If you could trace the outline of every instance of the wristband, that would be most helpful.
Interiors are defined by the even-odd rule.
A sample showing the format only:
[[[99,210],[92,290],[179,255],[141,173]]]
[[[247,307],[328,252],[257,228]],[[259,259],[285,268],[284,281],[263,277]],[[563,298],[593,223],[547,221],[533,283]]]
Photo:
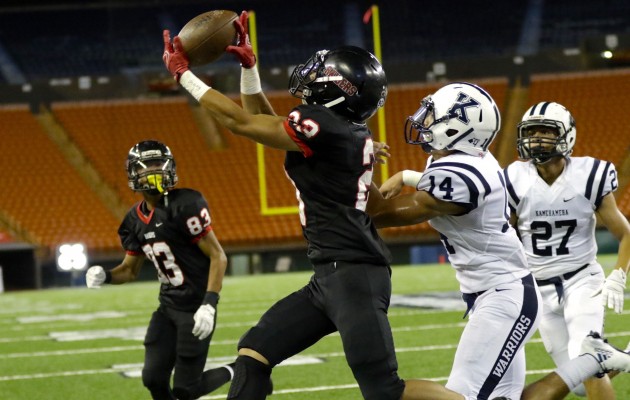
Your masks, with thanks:
[[[249,95],[256,94],[262,92],[261,81],[257,70],[257,66],[255,65],[250,68],[246,68],[242,67],[241,72],[240,89],[242,94]]]
[[[112,280],[112,275],[110,271],[105,271],[105,278],[104,283],[106,284],[110,284]]]
[[[193,74],[191,71],[187,70],[181,75],[180,79],[180,83],[197,101],[211,88]]]
[[[422,173],[416,171],[410,170],[403,170],[402,175],[403,184],[406,186],[417,187],[423,175]]]
[[[203,304],[208,304],[215,308],[216,309],[219,299],[220,298],[219,293],[211,291],[207,291],[205,295],[203,300]]]

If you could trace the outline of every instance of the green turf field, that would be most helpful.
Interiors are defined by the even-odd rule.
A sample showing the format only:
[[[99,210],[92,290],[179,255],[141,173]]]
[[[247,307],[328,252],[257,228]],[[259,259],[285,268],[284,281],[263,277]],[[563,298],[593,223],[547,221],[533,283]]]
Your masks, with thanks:
[[[149,399],[138,375],[143,359],[142,338],[151,313],[157,307],[157,281],[106,287],[100,290],[78,288],[0,293],[0,399],[92,400],[107,399]],[[393,269],[393,305],[389,311],[398,353],[399,371],[403,378],[427,378],[444,382],[449,373],[451,362],[463,324],[463,303],[456,299],[457,284],[452,269],[447,264],[418,267],[398,266]],[[231,361],[235,354],[237,340],[273,302],[305,284],[310,274],[302,272],[226,278],[219,310],[219,322],[209,354],[209,364]],[[272,398],[313,400],[328,399],[361,399],[360,394],[343,356],[339,336],[334,334],[325,338],[286,365],[278,366],[273,373],[275,392]],[[526,347],[528,360],[528,381],[536,379],[554,367],[537,335]],[[611,343],[624,348],[630,338],[627,311],[620,315],[607,312],[606,331]],[[630,399],[630,377],[622,374],[613,381],[619,400]],[[225,399],[226,387],[203,399]],[[613,265],[610,256],[600,259],[607,269]],[[424,308],[410,307],[408,300],[421,301]],[[408,306],[403,307],[395,305],[405,302]]]

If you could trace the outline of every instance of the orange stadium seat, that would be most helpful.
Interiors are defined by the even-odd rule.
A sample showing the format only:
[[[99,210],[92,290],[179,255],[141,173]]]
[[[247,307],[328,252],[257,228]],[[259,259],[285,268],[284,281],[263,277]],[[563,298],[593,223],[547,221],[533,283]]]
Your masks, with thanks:
[[[38,243],[53,248],[64,242],[82,242],[94,249],[110,248],[118,244],[116,233],[118,222],[89,186],[78,174],[62,155],[55,143],[51,141],[34,117],[27,106],[0,107],[0,113],[3,123],[3,128],[0,133],[4,156],[0,158],[0,168],[12,172],[6,175],[5,189],[0,199],[0,208],[23,229],[29,232]]]
[[[576,120],[577,138],[573,156],[589,156],[613,162],[618,168],[622,165],[623,160],[627,157],[630,149],[630,134],[627,127],[630,126],[630,115],[627,111],[630,107],[630,98],[627,94],[630,90],[630,69],[623,70],[554,75],[538,75],[532,76],[529,96],[530,104],[542,101],[555,101],[567,107]]]
[[[247,140],[222,131],[227,148],[220,150],[210,150],[197,126],[187,97],[152,100],[97,101],[74,103],[53,103],[51,109],[58,121],[109,186],[113,188],[129,207],[140,198],[127,187],[124,163],[128,149],[137,141],[151,138],[163,141],[170,145],[177,159],[181,187],[193,187],[205,194],[211,206],[216,232],[227,247],[263,247],[268,244],[290,243],[303,244],[298,215],[293,214],[262,216],[261,211],[256,146]],[[109,249],[120,247],[115,233],[119,222],[101,202],[58,151],[26,107],[2,109],[6,127],[3,132],[7,155],[2,162],[11,165],[23,165],[10,178],[16,181],[9,185],[7,195],[2,198],[1,207],[43,244],[51,246],[65,241],[80,240],[94,248]],[[389,162],[390,174],[405,168],[422,169],[426,158],[419,147],[405,145],[402,134],[405,118],[417,108],[420,100],[440,85],[392,85],[386,110],[387,141],[391,145],[393,157]],[[266,201],[270,208],[296,206],[295,191],[282,169],[284,152],[265,148]],[[435,232],[426,224],[384,230],[385,237],[419,240],[418,234],[428,234],[434,239]],[[269,98],[279,115],[285,115],[298,102],[287,93],[270,93]],[[508,85],[505,81],[483,83],[501,105]],[[35,207],[31,204],[42,204],[38,193],[46,193],[46,207]],[[19,149],[29,149],[28,154]]]
[[[127,187],[124,163],[128,149],[139,140],[157,139],[171,146],[177,160],[181,187],[192,187],[204,193],[210,205],[215,229],[224,246],[234,248],[248,248],[290,243],[304,245],[298,216],[294,214],[261,216],[259,177],[256,144],[223,130],[225,149],[211,150],[196,124],[188,97],[161,99],[53,103],[51,109],[55,117],[108,185],[130,206],[141,198]],[[3,199],[2,208],[20,216],[16,219],[44,243],[48,245],[76,236],[83,238],[92,247],[103,249],[120,248],[115,232],[119,223],[100,202],[58,151],[33,151],[49,156],[55,160],[34,160],[28,164],[34,166],[46,163],[45,172],[56,171],[54,190],[58,204],[48,204],[47,213],[64,216],[68,209],[72,217],[47,221],[46,227],[37,227],[36,221],[42,221],[41,215],[24,211],[20,201],[29,187],[41,192],[42,185],[52,182],[27,169],[12,176],[22,185],[9,185],[10,194]],[[418,108],[421,99],[441,87],[441,83],[424,85],[391,85],[385,112],[386,139],[391,147],[392,157],[388,162],[389,174],[408,168],[422,170],[427,158],[420,147],[408,145],[404,142],[403,129],[406,118]],[[295,190],[286,176],[283,167],[284,152],[264,147],[266,190],[266,202],[270,209],[296,206]],[[26,147],[26,142],[53,149],[53,145],[25,106],[14,110],[4,110],[8,125],[21,132],[30,126],[29,135],[37,135],[39,139],[12,144],[7,138],[7,149]],[[382,230],[385,238],[396,241],[434,241],[438,234],[426,223],[414,226]],[[477,82],[492,94],[500,108],[504,107],[508,88],[506,79],[494,79]],[[275,92],[267,95],[278,115],[284,115],[299,102],[284,92]],[[83,214],[105,214],[99,218],[92,216],[88,223],[66,223]],[[380,140],[376,117],[370,122],[376,138]],[[24,138],[26,134],[12,135],[4,133],[11,138]],[[375,180],[380,183],[380,174],[377,170]],[[52,169],[52,164],[64,166]],[[17,156],[19,151],[8,151]]]

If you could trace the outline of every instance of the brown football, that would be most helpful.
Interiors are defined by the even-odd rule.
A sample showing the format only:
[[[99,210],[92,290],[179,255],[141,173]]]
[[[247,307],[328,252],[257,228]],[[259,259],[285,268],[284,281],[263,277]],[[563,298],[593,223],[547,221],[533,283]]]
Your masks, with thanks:
[[[200,14],[189,21],[181,30],[178,35],[187,54],[191,66],[198,66],[207,64],[216,60],[223,54],[227,46],[235,44],[237,39],[237,32],[232,22],[239,17],[235,12],[228,10],[215,10]]]

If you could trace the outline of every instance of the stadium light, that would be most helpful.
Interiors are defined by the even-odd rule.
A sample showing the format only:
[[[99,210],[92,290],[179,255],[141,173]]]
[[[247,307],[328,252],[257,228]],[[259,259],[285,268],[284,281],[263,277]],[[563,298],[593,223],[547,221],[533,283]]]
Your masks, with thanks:
[[[70,271],[80,271],[85,270],[88,264],[88,260],[85,245],[81,243],[68,243],[60,245],[57,249],[57,267],[59,271],[69,272]]]

